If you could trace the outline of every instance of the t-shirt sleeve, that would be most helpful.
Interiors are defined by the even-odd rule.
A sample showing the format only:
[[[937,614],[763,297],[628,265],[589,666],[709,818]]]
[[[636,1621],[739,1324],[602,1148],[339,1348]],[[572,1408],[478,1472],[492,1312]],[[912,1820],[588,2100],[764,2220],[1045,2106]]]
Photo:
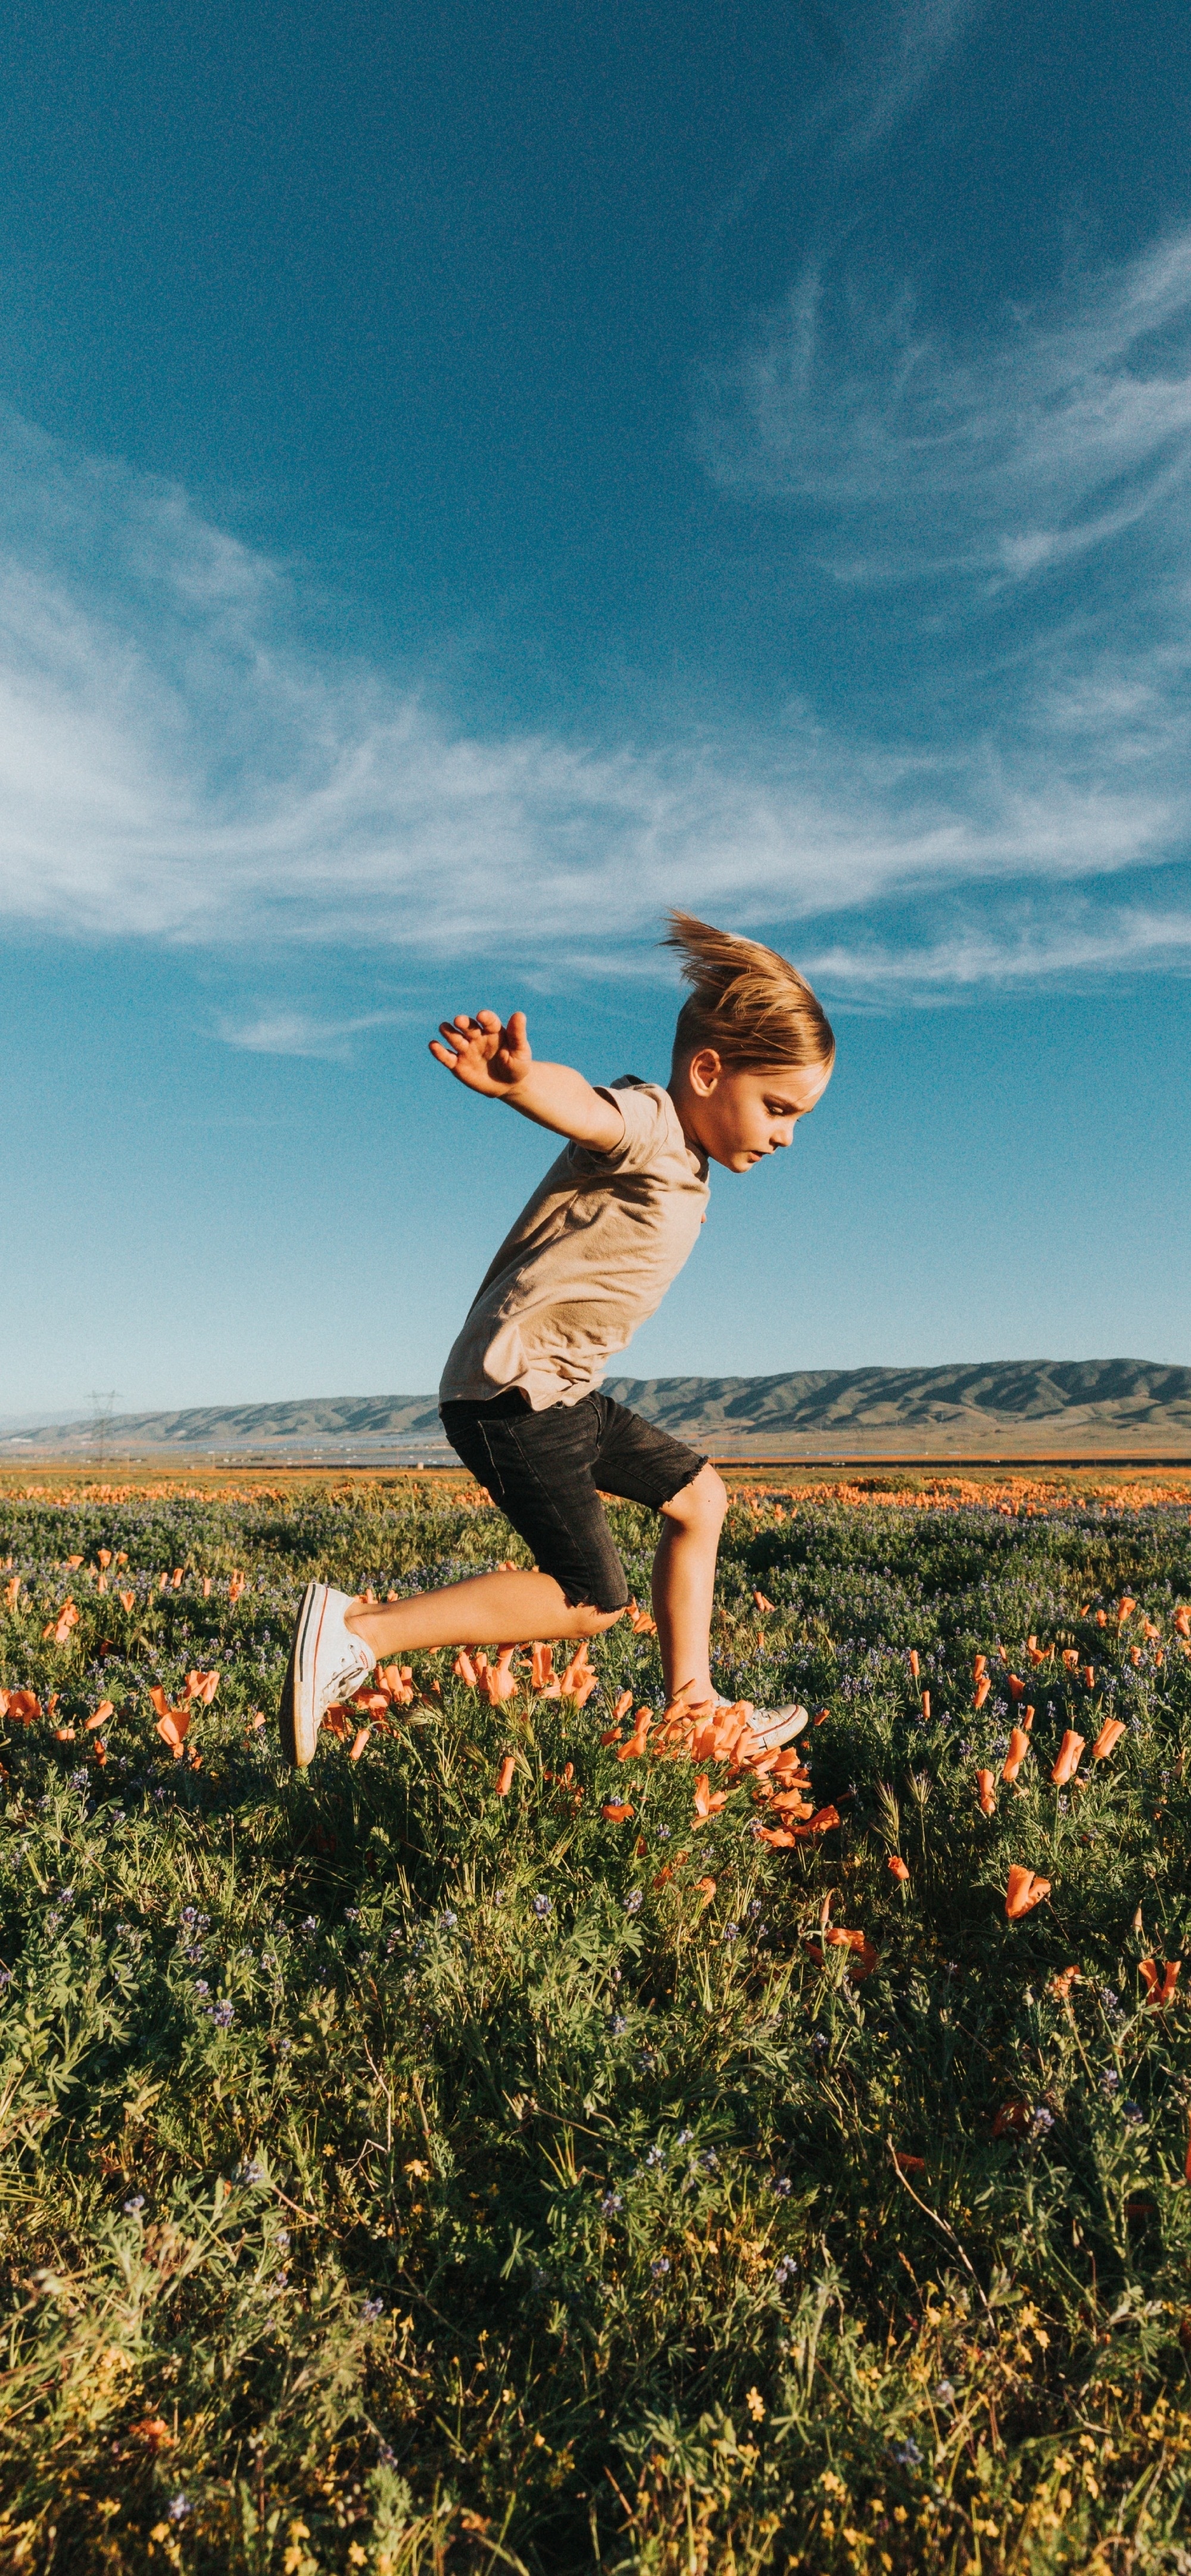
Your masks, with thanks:
[[[624,1121],[624,1134],[615,1146],[591,1158],[600,1168],[622,1171],[646,1170],[674,1141],[677,1116],[668,1094],[657,1086],[628,1080],[610,1085],[595,1085],[597,1092],[620,1110]]]

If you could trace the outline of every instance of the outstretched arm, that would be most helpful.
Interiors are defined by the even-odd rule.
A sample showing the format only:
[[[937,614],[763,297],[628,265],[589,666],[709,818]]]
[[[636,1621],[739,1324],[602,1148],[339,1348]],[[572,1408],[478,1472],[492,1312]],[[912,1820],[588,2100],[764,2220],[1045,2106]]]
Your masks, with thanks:
[[[625,1128],[621,1113],[570,1066],[534,1062],[528,1040],[525,1013],[516,1010],[506,1025],[489,1009],[473,1017],[459,1013],[453,1021],[440,1024],[440,1039],[430,1042],[430,1052],[465,1086],[490,1098],[500,1099],[536,1123],[600,1152],[611,1152],[620,1141]]]

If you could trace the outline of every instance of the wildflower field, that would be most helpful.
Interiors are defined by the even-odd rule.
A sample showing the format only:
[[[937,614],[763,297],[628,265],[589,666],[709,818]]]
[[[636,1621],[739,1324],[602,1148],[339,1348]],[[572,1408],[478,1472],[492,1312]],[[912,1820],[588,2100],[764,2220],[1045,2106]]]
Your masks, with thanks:
[[[722,1687],[751,1702],[801,1697],[815,1719],[790,1756],[759,1775],[733,1761],[732,1729],[664,1712],[649,1623],[621,1623],[582,1660],[418,1656],[333,1720],[308,1775],[284,1772],[273,1722],[294,1608],[311,1571],[382,1598],[522,1554],[506,1525],[471,1492],[409,1478],[230,1501],[199,1493],[0,1496],[0,2009],[5,2345],[0,2397],[0,2566],[307,2576],[317,2571],[837,2571],[1191,2570],[1191,2043],[1179,1963],[1191,1946],[1191,1520],[1181,1504],[737,1496],[725,1531],[715,1645]],[[612,1510],[637,1596],[647,1601],[650,1516]]]

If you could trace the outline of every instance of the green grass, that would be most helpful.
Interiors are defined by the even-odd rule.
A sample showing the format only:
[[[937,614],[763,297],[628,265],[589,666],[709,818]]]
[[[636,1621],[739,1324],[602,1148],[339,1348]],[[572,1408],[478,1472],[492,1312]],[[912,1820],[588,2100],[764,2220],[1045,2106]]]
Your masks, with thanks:
[[[48,1713],[0,1721],[0,2024],[6,2334],[0,2414],[0,2564],[17,2570],[378,2571],[583,2570],[1187,2570],[1191,2429],[1191,2193],[1184,2180],[1191,2084],[1186,2005],[1147,2009],[1137,1963],[1191,1950],[1191,1668],[1171,1616],[1191,1595],[1191,1525],[1175,1510],[1012,1518],[993,1511],[734,1507],[725,1536],[715,1647],[722,1681],[759,1701],[795,1693],[829,1714],[808,1736],[816,1804],[837,1803],[841,1828],[788,1851],[764,1845],[748,1778],[696,1833],[689,1761],[621,1763],[599,1740],[619,1688],[660,1706],[653,1641],[615,1629],[594,1650],[602,1688],[586,1709],[527,1697],[494,1711],[452,1678],[448,1656],[413,1659],[424,1696],[354,1762],[328,1738],[307,1776],[283,1772],[271,1722],[299,1587],[313,1569],[383,1596],[519,1553],[497,1514],[377,1492],[276,1503],[0,1504],[0,1546],[22,1591],[0,1618],[0,1680]],[[1004,1759],[1007,1665],[1025,1676],[1028,1634],[1093,1663],[1094,1687],[1056,1661],[1030,1673],[1034,1752],[985,1819],[973,1776]],[[1065,1723],[1090,1737],[1112,1710],[1129,1720],[1114,1756],[1062,1795],[1048,1777]],[[177,1699],[192,1666],[221,1673],[178,1762],[156,1732],[150,1685]],[[843,1948],[812,1958],[829,1890],[835,1922],[866,1933],[880,1965],[857,1983]],[[1010,1861],[1045,1872],[1052,1897],[1019,1925],[1005,1920]],[[652,1524],[627,1506],[614,1515],[633,1581],[645,1598]],[[96,1588],[98,1548],[125,1553],[132,1610]],[[71,1593],[80,1618],[62,1647],[41,1632]],[[974,1653],[989,1655],[993,1693],[972,1710]],[[101,1761],[83,1720],[110,1697]],[[510,1795],[493,1794],[503,1752],[518,1755]],[[1118,1636],[1114,1603],[1127,1590],[1141,1606]],[[616,1795],[637,1811],[619,1827],[599,1812]]]

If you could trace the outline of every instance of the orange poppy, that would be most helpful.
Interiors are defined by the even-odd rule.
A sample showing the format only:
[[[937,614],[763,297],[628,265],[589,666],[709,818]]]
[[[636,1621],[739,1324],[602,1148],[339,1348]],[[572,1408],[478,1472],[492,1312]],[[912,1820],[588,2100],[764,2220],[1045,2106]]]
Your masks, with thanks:
[[[926,2171],[925,2159],[918,2155],[896,2151],[895,2161],[900,2172],[906,2174]]]
[[[839,1827],[841,1820],[837,1807],[832,1803],[818,1810],[808,1823],[799,1826],[796,1830],[799,1840],[812,1838]]]
[[[1074,1730],[1068,1729],[1064,1733],[1057,1758],[1051,1772],[1052,1783],[1060,1787],[1068,1783],[1075,1775],[1086,1740]]]
[[[1135,1597],[1126,1595],[1121,1598],[1117,1606],[1117,1619],[1118,1627],[1124,1626],[1137,1606]]]
[[[536,1694],[556,1699],[561,1696],[560,1684],[553,1671],[553,1650],[551,1644],[534,1641],[530,1645],[531,1665],[531,1689]]]
[[[694,1802],[696,1828],[727,1805],[727,1791],[711,1792],[708,1775],[704,1772],[699,1775],[695,1783]]]
[[[621,1801],[608,1801],[601,1807],[601,1814],[605,1820],[615,1823],[622,1823],[634,1818],[635,1810],[631,1804]]]
[[[753,1595],[755,1604],[759,1612],[763,1614],[772,1614],[774,1610],[774,1604],[760,1591],[755,1589]]]
[[[920,1673],[920,1658],[917,1650],[911,1649],[908,1657],[911,1674],[917,1683]]]
[[[899,1883],[909,1882],[910,1872],[907,1865],[899,1855],[891,1855],[887,1862],[888,1870]]]
[[[170,1747],[176,1761],[183,1757],[186,1736],[190,1723],[190,1708],[171,1708],[166,1704],[164,1692],[154,1690],[149,1695],[160,1711],[157,1722],[156,1731]]]
[[[115,1714],[114,1704],[106,1698],[97,1707],[90,1717],[85,1720],[85,1732],[94,1732]]]
[[[979,1653],[975,1656],[973,1670],[973,1678],[974,1684],[979,1683],[987,1669],[987,1660],[984,1654]]]
[[[358,1729],[354,1736],[349,1752],[349,1759],[355,1763],[360,1759],[368,1741],[372,1730],[371,1725],[365,1724]]]
[[[117,1596],[126,1613],[130,1616],[135,1606],[135,1593],[131,1591],[122,1591]]]
[[[510,1645],[500,1650],[496,1664],[487,1663],[478,1680],[481,1695],[492,1706],[499,1706],[518,1693],[519,1684],[511,1669],[515,1647]]]
[[[17,1606],[21,1585],[21,1578],[17,1576],[11,1579],[4,1589],[4,1596],[5,1606],[11,1609]]]
[[[42,1713],[40,1701],[31,1690],[18,1689],[5,1691],[0,1690],[0,1715],[7,1715],[24,1724],[30,1723],[32,1719],[40,1717]]]
[[[644,1706],[637,1711],[632,1734],[617,1750],[617,1761],[622,1762],[632,1759],[643,1759],[646,1752],[646,1740],[653,1723],[652,1712]]]
[[[129,2427],[131,2436],[145,2442],[153,2451],[174,2447],[175,2437],[167,2423],[159,2416],[143,2418]]]
[[[1191,1608],[1184,1606],[1178,1606],[1174,1612],[1173,1623],[1176,1630],[1184,1639],[1191,1640]]]
[[[798,1838],[797,1833],[780,1827],[767,1827],[757,1824],[754,1828],[754,1838],[774,1848],[793,1848]]]
[[[657,1633],[655,1621],[650,1615],[641,1609],[633,1597],[627,1605],[627,1614],[632,1632],[641,1635],[653,1635]]]
[[[1116,1719],[1107,1719],[1092,1747],[1092,1758],[1097,1761],[1105,1759],[1111,1754],[1125,1731],[1124,1722]]]
[[[773,1793],[770,1804],[787,1819],[808,1818],[815,1812],[810,1801],[804,1797],[799,1787]]]
[[[860,1980],[872,1974],[879,1964],[879,1954],[862,1932],[828,1924],[825,1929],[824,1937],[828,1945],[848,1948],[854,1955],[847,1973],[855,1979]]]
[[[1023,1865],[1014,1864],[1009,1867],[1006,1901],[1006,1918],[1011,1921],[1020,1920],[1038,1904],[1046,1899],[1051,1891],[1051,1882]]]
[[[515,1775],[516,1763],[515,1756],[510,1753],[503,1757],[498,1769],[495,1785],[495,1793],[502,1798],[507,1795]]]
[[[1073,1671],[1078,1664],[1079,1656],[1077,1649],[1067,1649],[1062,1651],[1062,1661],[1065,1668]]]
[[[1025,1696],[1026,1685],[1016,1674],[1010,1674],[1008,1678],[1008,1687],[1010,1698],[1015,1702],[1021,1701]]]
[[[453,1675],[464,1683],[466,1687],[473,1689],[478,1688],[478,1678],[476,1668],[471,1656],[464,1647],[460,1647],[453,1662],[452,1669]]]
[[[1182,1959],[1158,1964],[1152,1957],[1139,1961],[1139,1971],[1147,1986],[1147,2004],[1155,2008],[1163,2008],[1173,2000],[1181,1969]]]
[[[633,1706],[633,1692],[629,1689],[625,1689],[619,1693],[614,1704],[613,1714],[615,1719],[618,1723],[629,1714]]]
[[[220,1676],[218,1670],[205,1672],[197,1670],[187,1673],[186,1686],[188,1697],[199,1700],[203,1704],[209,1706],[215,1697]]]
[[[588,1641],[583,1638],[560,1680],[560,1696],[573,1698],[579,1708],[583,1707],[599,1685],[599,1676],[590,1666],[588,1659]]]
[[[97,1552],[97,1557],[100,1567],[106,1569],[112,1562],[112,1551],[101,1547]]]
[[[929,1721],[931,1712],[931,1702],[929,1690],[924,1690],[921,1695],[921,1713],[924,1721]]]
[[[1057,2000],[1064,2002],[1068,2001],[1072,1985],[1079,1980],[1080,1972],[1077,1965],[1072,1964],[1054,1975],[1049,1982],[1049,1991]]]
[[[985,1816],[993,1815],[996,1803],[996,1788],[994,1773],[987,1768],[978,1770],[976,1775],[980,1808]]]
[[[704,1907],[712,1901],[716,1892],[716,1881],[710,1877],[701,1877],[695,1883],[695,1887],[702,1897],[702,1903]]]
[[[977,1710],[982,1707],[991,1690],[991,1682],[986,1673],[976,1683],[974,1691],[974,1705]]]
[[[1016,1779],[1022,1763],[1030,1748],[1029,1734],[1017,1725],[1011,1731],[1009,1746],[1001,1776],[1003,1781],[1010,1783]]]
[[[57,1645],[64,1645],[68,1640],[72,1629],[78,1624],[79,1613],[72,1599],[68,1597],[59,1614],[48,1622],[42,1632],[43,1640],[52,1639]]]

